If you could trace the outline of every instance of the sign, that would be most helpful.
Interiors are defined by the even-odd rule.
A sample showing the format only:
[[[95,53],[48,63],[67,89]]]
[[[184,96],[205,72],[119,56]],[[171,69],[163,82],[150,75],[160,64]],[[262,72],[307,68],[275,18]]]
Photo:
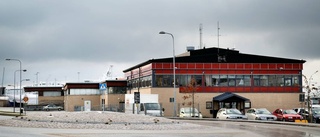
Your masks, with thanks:
[[[134,103],[140,103],[140,92],[134,92]]]
[[[99,90],[106,90],[107,88],[107,84],[105,83],[99,83]]]
[[[305,100],[305,94],[299,94],[299,102],[304,102]]]
[[[23,99],[25,103],[26,102],[27,103],[29,99],[26,95]]]

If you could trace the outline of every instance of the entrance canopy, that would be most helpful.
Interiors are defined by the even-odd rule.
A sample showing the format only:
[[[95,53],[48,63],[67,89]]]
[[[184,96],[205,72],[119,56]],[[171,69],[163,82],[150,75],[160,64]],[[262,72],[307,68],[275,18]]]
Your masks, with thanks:
[[[215,97],[213,97],[213,102],[249,102],[250,100],[246,98],[230,92],[226,92],[222,94]]]

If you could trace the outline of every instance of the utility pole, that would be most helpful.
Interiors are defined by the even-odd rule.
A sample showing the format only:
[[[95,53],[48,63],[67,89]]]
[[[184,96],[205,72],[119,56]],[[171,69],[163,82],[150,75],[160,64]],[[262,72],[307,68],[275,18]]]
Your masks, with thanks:
[[[199,49],[202,49],[202,24],[200,24],[199,28],[200,36],[200,40]]]

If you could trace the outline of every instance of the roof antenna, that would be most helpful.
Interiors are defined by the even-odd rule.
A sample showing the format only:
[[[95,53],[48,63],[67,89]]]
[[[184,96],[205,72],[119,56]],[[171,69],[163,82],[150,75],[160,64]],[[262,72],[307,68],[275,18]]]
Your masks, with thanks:
[[[200,44],[199,49],[202,49],[202,25],[201,23],[199,27],[200,37]]]
[[[219,22],[218,20],[217,24],[218,36],[217,34],[218,38],[217,36],[218,41],[217,39],[218,47],[218,55],[219,53],[219,35],[220,37],[219,30],[220,30],[219,26]]]

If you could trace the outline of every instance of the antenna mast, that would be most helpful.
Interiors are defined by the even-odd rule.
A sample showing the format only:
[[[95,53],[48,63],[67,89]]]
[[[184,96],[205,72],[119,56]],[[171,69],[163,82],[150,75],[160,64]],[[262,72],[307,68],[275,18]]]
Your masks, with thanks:
[[[200,44],[199,49],[202,49],[202,25],[201,23],[199,27],[200,35]]]
[[[112,69],[113,65],[110,65],[109,70],[107,71],[106,78],[107,80],[110,79],[108,80],[112,79]]]
[[[2,82],[1,87],[3,87],[4,81],[5,70],[5,66],[3,69]]]
[[[217,39],[218,39],[217,43],[218,41],[218,55],[219,53],[219,35],[220,37],[219,32],[220,28],[219,27],[219,20],[217,23],[218,36]]]

